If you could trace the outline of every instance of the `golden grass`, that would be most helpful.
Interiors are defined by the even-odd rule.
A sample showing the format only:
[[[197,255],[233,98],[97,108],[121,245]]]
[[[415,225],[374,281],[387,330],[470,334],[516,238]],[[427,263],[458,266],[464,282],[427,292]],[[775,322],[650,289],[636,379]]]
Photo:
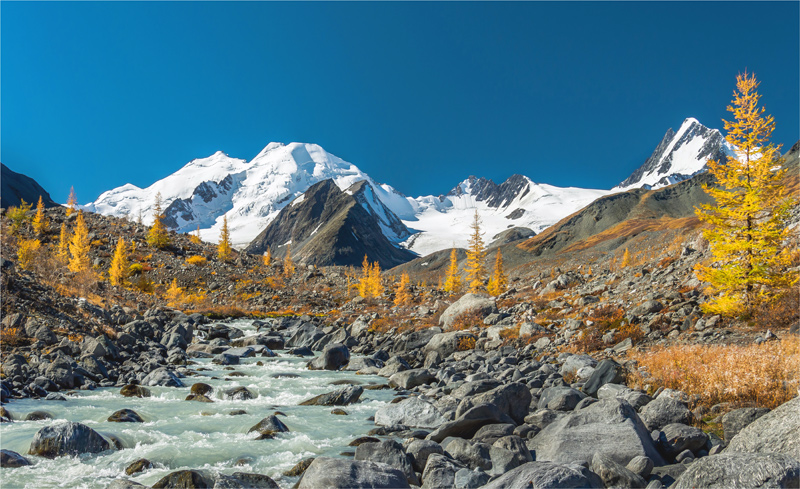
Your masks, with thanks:
[[[646,375],[635,374],[632,380],[634,385],[640,386],[647,384],[680,390],[690,395],[698,395],[701,399],[699,404],[709,407],[719,403],[729,402],[736,406],[754,406],[774,408],[797,396],[800,383],[800,338],[788,335],[780,341],[771,341],[758,345],[679,345],[668,347],[658,347],[646,352],[630,352],[630,357],[646,370]]]

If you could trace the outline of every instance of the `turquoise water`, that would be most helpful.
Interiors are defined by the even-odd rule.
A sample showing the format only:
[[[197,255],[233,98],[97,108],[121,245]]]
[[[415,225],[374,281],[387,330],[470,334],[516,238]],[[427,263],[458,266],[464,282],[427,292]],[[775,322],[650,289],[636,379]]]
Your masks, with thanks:
[[[297,479],[280,475],[304,457],[323,455],[335,456],[355,449],[347,446],[353,439],[364,434],[375,425],[366,419],[394,397],[392,390],[365,390],[360,403],[344,407],[347,416],[330,414],[333,407],[317,406],[297,406],[302,401],[342,386],[329,385],[333,381],[347,379],[360,384],[385,383],[385,379],[375,376],[361,376],[351,372],[310,371],[305,368],[306,359],[280,355],[276,358],[246,358],[232,371],[201,358],[193,368],[201,375],[183,378],[186,388],[150,387],[152,398],[125,398],[119,394],[119,387],[77,392],[65,401],[15,400],[5,406],[17,421],[34,410],[48,411],[54,420],[13,422],[0,424],[0,446],[25,455],[36,432],[43,427],[61,420],[81,422],[106,435],[111,433],[121,440],[126,449],[76,457],[62,457],[51,460],[26,455],[34,465],[28,467],[0,469],[0,482],[3,488],[32,488],[59,487],[103,488],[113,479],[124,477],[149,486],[171,471],[186,469],[203,469],[229,474],[235,472],[253,472],[269,475],[283,487],[291,487]],[[277,410],[287,414],[279,417],[291,431],[269,440],[255,440],[257,433],[246,434],[248,429]],[[204,382],[214,387],[212,404],[184,400],[194,382]],[[112,423],[105,420],[114,412],[124,408],[134,409],[146,423]],[[240,401],[222,400],[222,391],[237,386],[247,387],[256,395],[255,399]],[[125,467],[139,458],[147,458],[155,464],[154,468],[130,477],[124,474]],[[243,330],[247,336],[256,332],[247,321],[227,323]],[[295,373],[299,378],[271,378],[276,373]],[[227,413],[240,408],[248,414],[232,416]],[[233,371],[244,373],[245,377],[230,377]]]

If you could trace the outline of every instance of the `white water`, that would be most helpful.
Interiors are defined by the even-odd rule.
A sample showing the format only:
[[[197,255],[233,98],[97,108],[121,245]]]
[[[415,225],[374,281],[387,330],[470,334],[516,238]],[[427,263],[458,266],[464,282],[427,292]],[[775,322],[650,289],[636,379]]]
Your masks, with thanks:
[[[183,379],[186,388],[150,387],[152,398],[125,398],[119,394],[119,388],[108,388],[91,391],[77,391],[65,401],[15,400],[4,406],[18,421],[34,410],[46,411],[53,415],[54,420],[13,422],[0,424],[0,446],[26,456],[34,465],[20,468],[0,468],[0,485],[4,488],[44,488],[48,487],[105,488],[112,480],[122,477],[150,486],[170,472],[186,469],[201,469],[228,474],[235,472],[251,472],[269,475],[283,487],[292,487],[297,478],[286,478],[281,474],[305,457],[322,455],[337,456],[344,451],[355,451],[348,444],[374,427],[374,423],[365,419],[374,415],[377,408],[391,400],[393,390],[365,390],[360,402],[343,408],[349,415],[333,415],[331,406],[297,406],[305,399],[342,387],[329,384],[335,380],[350,379],[360,384],[385,383],[382,377],[357,375],[353,372],[310,371],[305,368],[306,359],[280,355],[276,358],[246,358],[231,370],[212,364],[206,359],[197,360],[200,375]],[[26,454],[35,433],[58,420],[81,422],[103,434],[112,434],[121,439],[125,449],[77,457],[61,457],[51,460]],[[287,414],[279,417],[291,431],[279,434],[272,440],[255,440],[257,433],[246,434],[248,429],[277,410]],[[213,404],[184,400],[194,382],[204,382],[214,387]],[[109,415],[122,408],[131,408],[143,417],[146,423],[114,423],[106,421]],[[244,385],[258,397],[245,401],[222,400],[222,390]],[[141,457],[154,463],[155,467],[130,477],[124,474],[125,467]],[[247,335],[255,333],[248,320],[228,324],[243,329]],[[299,378],[270,378],[275,373],[296,373]],[[232,416],[227,413],[242,408],[248,414]],[[225,377],[233,371],[243,372],[246,377]]]

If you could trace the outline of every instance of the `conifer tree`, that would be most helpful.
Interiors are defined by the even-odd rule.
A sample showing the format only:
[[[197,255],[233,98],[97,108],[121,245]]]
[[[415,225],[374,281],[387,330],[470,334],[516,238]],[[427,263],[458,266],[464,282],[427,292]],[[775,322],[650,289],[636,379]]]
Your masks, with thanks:
[[[183,289],[177,285],[177,279],[174,278],[170,286],[165,293],[165,297],[170,307],[180,307],[183,302]]]
[[[369,262],[366,253],[362,263],[362,274],[359,280],[357,287],[359,294],[362,298],[368,298],[370,293],[369,283],[371,266]]]
[[[450,257],[450,264],[447,271],[443,290],[452,294],[460,292],[462,285],[462,280],[458,268],[458,263],[457,252],[455,248],[453,248]]]
[[[24,223],[32,220],[29,214],[32,204],[26,203],[24,199],[20,199],[20,206],[17,207],[13,206],[8,209],[6,213],[7,216],[11,222],[11,230],[12,234],[16,234],[21,228]]]
[[[41,195],[40,194],[37,206],[37,210],[33,220],[33,224],[34,232],[38,235],[43,235],[47,230],[49,223],[45,216],[44,211],[45,209]]]
[[[501,251],[498,249],[496,256],[494,269],[492,277],[489,282],[487,289],[490,294],[494,296],[498,296],[506,292],[508,284],[508,279],[503,267],[503,261]]]
[[[190,241],[193,243],[198,245],[202,243],[202,241],[200,235],[200,228],[199,224],[198,224],[194,234],[193,233],[190,237]]]
[[[482,233],[480,227],[480,219],[476,208],[473,224],[471,226],[473,231],[468,244],[467,255],[467,264],[465,270],[467,274],[466,281],[471,293],[480,291],[484,286],[486,280],[487,274],[484,262],[486,253],[482,237]]]
[[[20,240],[18,246],[17,255],[19,266],[24,269],[30,270],[35,261],[41,247],[41,242],[37,239],[33,239],[31,240]]]
[[[149,245],[159,249],[165,248],[170,242],[168,233],[166,227],[163,223],[164,216],[162,212],[162,198],[160,192],[158,192],[155,197],[154,210],[154,221],[148,233],[147,241]]]
[[[630,253],[628,248],[626,247],[623,254],[622,259],[622,261],[620,265],[621,268],[627,268],[631,263]]]
[[[58,259],[62,264],[66,264],[69,259],[69,238],[65,222],[62,222],[58,247],[57,253],[56,255]]]
[[[376,260],[372,265],[369,272],[369,295],[376,298],[382,296],[383,290],[381,279],[381,269],[379,264]]]
[[[232,249],[229,231],[227,221],[227,217],[225,214],[223,217],[223,221],[218,248],[218,256],[221,261],[225,262],[229,260],[232,253]]]
[[[124,240],[121,236],[118,241],[109,271],[109,278],[112,285],[116,286],[124,284],[130,273],[127,248]]]
[[[284,276],[289,279],[294,273],[295,271],[295,266],[292,260],[291,255],[291,244],[287,245],[286,254],[284,260],[283,268]]]
[[[263,263],[265,267],[270,267],[272,262],[272,257],[271,248],[268,247],[267,251],[264,253],[263,258]]]
[[[703,232],[709,243],[715,263],[711,265],[697,265],[696,270],[699,279],[709,282],[719,295],[705,306],[707,311],[730,315],[749,314],[761,301],[767,301],[782,289],[797,282],[797,273],[789,270],[790,252],[782,243],[787,236],[786,224],[789,212],[796,201],[788,197],[786,189],[781,183],[786,171],[781,168],[780,147],[768,142],[775,125],[773,116],[764,116],[765,108],[758,106],[760,97],[756,90],[759,84],[754,75],[746,73],[737,76],[736,90],[731,105],[726,109],[734,115],[734,121],[723,120],[727,141],[736,148],[736,157],[728,157],[727,162],[708,161],[709,172],[716,178],[719,187],[705,185],[704,190],[714,198],[715,203],[696,210],[698,217],[711,226]]]
[[[71,186],[70,191],[67,202],[66,212],[66,216],[68,217],[77,210],[77,200],[74,189],[74,186]]]
[[[89,256],[90,242],[88,234],[88,229],[85,222],[83,212],[79,210],[72,238],[69,245],[70,255],[71,255],[68,266],[69,270],[76,273],[89,270],[91,265]]]
[[[410,304],[412,300],[412,297],[409,289],[410,279],[407,273],[403,272],[399,281],[396,286],[394,302],[395,306],[401,306]]]

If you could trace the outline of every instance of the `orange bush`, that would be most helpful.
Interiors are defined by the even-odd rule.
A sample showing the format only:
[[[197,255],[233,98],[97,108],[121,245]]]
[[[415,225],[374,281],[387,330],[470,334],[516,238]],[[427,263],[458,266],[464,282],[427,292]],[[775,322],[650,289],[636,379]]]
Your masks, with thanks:
[[[207,261],[205,257],[197,255],[190,257],[186,259],[186,263],[191,265],[198,266],[202,266],[206,265]]]
[[[473,312],[466,312],[456,317],[451,326],[451,330],[466,330],[471,329],[475,327],[479,327],[483,326],[483,318],[480,314]]]
[[[471,337],[463,337],[459,338],[457,346],[458,351],[464,351],[474,349],[476,344],[476,341],[474,337]]]

